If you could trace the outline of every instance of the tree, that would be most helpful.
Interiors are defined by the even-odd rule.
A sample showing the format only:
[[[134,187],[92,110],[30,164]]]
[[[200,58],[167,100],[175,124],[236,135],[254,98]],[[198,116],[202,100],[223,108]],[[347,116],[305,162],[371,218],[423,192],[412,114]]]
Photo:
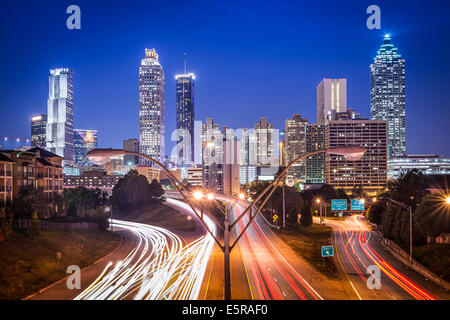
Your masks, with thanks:
[[[311,226],[313,222],[311,211],[308,201],[305,201],[305,203],[302,210],[301,215],[300,224],[301,222],[302,226],[307,227]]]
[[[165,192],[160,183],[155,179],[153,179],[150,185],[149,191],[150,189],[150,194],[152,202],[156,203],[160,203],[165,201],[164,194]]]
[[[443,196],[439,194],[430,194],[423,198],[419,206],[415,211],[413,220],[417,225],[417,231],[425,240],[427,236],[435,237],[443,233],[450,233],[450,208],[444,201]]]
[[[388,182],[387,186],[388,188],[388,195],[393,199],[415,207],[420,203],[422,199],[427,193],[426,189],[427,187],[425,178],[422,172],[416,169],[412,169],[414,170],[409,170],[406,174],[402,174],[399,179],[392,181]]]
[[[386,202],[381,200],[380,200],[372,204],[371,205],[367,212],[367,217],[370,222],[379,225],[381,225],[382,221],[382,215],[386,209]]]
[[[114,207],[114,211],[123,214],[129,214],[151,204],[160,203],[164,200],[164,191],[159,183],[155,180],[150,184],[145,176],[141,175],[140,176],[136,170],[131,170],[121,179],[120,179],[113,189],[111,201]]]

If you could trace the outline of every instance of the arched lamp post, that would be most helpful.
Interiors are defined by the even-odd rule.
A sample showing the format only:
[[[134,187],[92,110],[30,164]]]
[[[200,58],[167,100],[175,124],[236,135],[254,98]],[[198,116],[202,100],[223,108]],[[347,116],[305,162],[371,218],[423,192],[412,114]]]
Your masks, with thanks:
[[[171,181],[199,219],[205,228],[211,235],[224,253],[224,300],[231,300],[230,258],[230,253],[250,225],[276,189],[280,182],[286,175],[288,170],[292,165],[300,160],[316,154],[323,153],[341,155],[350,161],[356,161],[361,159],[366,151],[366,148],[358,146],[343,146],[341,147],[333,147],[322,150],[314,151],[300,156],[287,165],[267,187],[253,200],[236,220],[231,225],[228,216],[228,212],[225,212],[225,219],[223,227],[214,217],[211,217],[219,228],[223,229],[223,240],[224,244],[222,245],[217,237],[211,231],[203,220],[203,216],[199,214],[186,195],[183,191],[183,188],[191,197],[195,197],[191,190],[183,185],[164,165],[157,160],[143,154],[119,149],[95,149],[88,152],[87,156],[92,163],[99,165],[103,165],[108,162],[113,158],[123,156],[127,154],[139,156],[151,161],[161,167],[166,173]],[[244,217],[246,213],[260,201],[265,196],[266,196],[259,207],[254,214],[250,214],[250,218],[247,224],[240,233],[234,242],[230,247],[230,234],[233,227]],[[245,197],[240,195],[237,201],[241,200]],[[210,200],[211,196],[206,196]]]

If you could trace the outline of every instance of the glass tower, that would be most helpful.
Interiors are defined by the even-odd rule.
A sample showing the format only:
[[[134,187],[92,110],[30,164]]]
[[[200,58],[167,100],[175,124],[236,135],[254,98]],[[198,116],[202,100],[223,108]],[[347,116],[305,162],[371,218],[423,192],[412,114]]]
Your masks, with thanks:
[[[389,35],[385,35],[384,42],[370,66],[370,88],[371,120],[387,120],[387,152],[388,158],[392,158],[402,156],[406,154],[406,135],[405,112],[405,61],[399,53],[397,48],[391,43],[391,39]]]
[[[165,140],[165,104],[164,95],[165,91],[164,72],[162,67],[158,60],[158,55],[154,49],[145,49],[145,57],[141,62],[139,70],[139,135],[140,145],[139,147],[140,153],[145,154],[159,161],[163,162],[164,158]],[[140,163],[144,165],[155,166],[152,162],[140,158]]]
[[[38,114],[40,115],[36,115],[31,118],[31,146],[34,147],[40,147],[45,148],[46,146],[46,136],[47,118],[47,114]]]
[[[184,129],[184,133],[179,133],[177,139],[178,144],[181,144],[182,148],[178,153],[177,164],[185,164],[194,161],[194,114],[194,84],[195,76],[192,72],[188,74],[176,75],[176,119],[177,129]],[[190,139],[185,139],[185,137],[189,133]],[[185,150],[189,150],[190,147],[190,152],[186,152]]]
[[[71,69],[65,68],[50,69],[49,82],[49,97],[47,103],[47,111],[46,144],[46,149],[64,158],[66,164],[72,163],[74,159],[73,140],[73,74]]]

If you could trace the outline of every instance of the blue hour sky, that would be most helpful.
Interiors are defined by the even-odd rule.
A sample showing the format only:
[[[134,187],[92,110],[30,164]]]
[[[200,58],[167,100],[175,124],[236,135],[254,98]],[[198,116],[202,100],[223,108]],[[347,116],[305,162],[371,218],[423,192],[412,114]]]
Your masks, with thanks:
[[[384,33],[390,33],[394,44],[406,60],[406,79],[407,153],[435,153],[449,156],[450,80],[450,1],[312,1],[222,1],[214,0],[78,1],[46,0],[2,2],[0,15],[0,136],[30,138],[30,118],[33,114],[46,113],[49,68],[70,67],[74,73],[74,116],[75,128],[99,130],[99,147],[120,147],[124,138],[138,137],[138,70],[145,48],[156,48],[166,76],[166,154],[170,151],[170,134],[175,127],[175,74],[183,72],[183,52],[188,54],[188,71],[196,74],[195,103],[197,121],[212,116],[217,123],[235,128],[251,127],[264,115],[280,129],[284,128],[284,120],[298,112],[314,123],[316,119],[316,87],[323,77],[344,77],[348,79],[348,106],[369,117],[369,66],[382,42]],[[81,30],[67,30],[66,25],[66,7],[75,3],[81,7]],[[366,7],[375,3],[381,7],[381,30],[367,30],[366,25]]]

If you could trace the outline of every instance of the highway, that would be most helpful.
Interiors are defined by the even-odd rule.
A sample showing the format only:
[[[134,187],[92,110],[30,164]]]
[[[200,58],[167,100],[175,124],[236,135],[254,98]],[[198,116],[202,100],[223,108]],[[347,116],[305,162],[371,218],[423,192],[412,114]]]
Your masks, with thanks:
[[[206,266],[214,246],[214,241],[211,235],[207,234],[186,245],[181,237],[165,229],[145,224],[118,220],[113,220],[114,229],[125,230],[134,234],[138,239],[136,247],[122,260],[114,264],[110,262],[96,279],[82,292],[74,300],[114,300],[129,299],[144,300],[175,299],[179,300],[186,299],[197,299],[205,272]],[[167,199],[168,203],[188,212],[192,212],[188,205],[180,201],[172,199]],[[209,217],[205,216],[205,221],[211,230],[216,233],[216,226]]]
[[[397,260],[381,246],[381,239],[375,232],[371,231],[370,227],[361,214],[356,214],[341,220],[325,219],[325,224],[333,227],[333,242],[336,248],[335,260],[344,275],[344,279],[348,284],[348,290],[353,299],[366,300],[409,300],[413,299],[424,300],[434,300],[446,297],[448,300],[448,294],[442,289],[407,267]],[[382,275],[379,282],[372,277],[369,281],[372,285],[370,289],[367,285],[367,281],[370,276],[366,268],[373,265],[379,267]],[[318,223],[318,218],[314,218]]]
[[[322,300],[323,298],[287,259],[282,254],[274,243],[281,240],[270,229],[260,216],[257,217],[239,241],[239,243],[250,289],[253,299],[268,300],[281,300],[285,299],[292,300]],[[232,210],[230,220],[235,221],[236,217],[240,215],[249,203],[246,201],[238,201]],[[242,231],[248,221],[248,215],[239,221],[239,222],[232,231],[234,234],[234,239]],[[233,198],[220,196],[216,197],[231,204],[237,201]]]

